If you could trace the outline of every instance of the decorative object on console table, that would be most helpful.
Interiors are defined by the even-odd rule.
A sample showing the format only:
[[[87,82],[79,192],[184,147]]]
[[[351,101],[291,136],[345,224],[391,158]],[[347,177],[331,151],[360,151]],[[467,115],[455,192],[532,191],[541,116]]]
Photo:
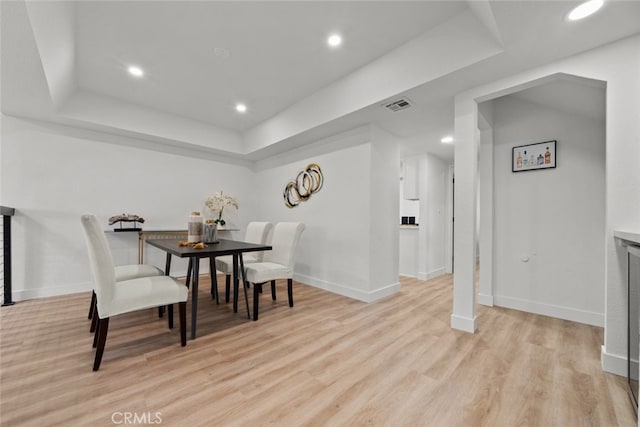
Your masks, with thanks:
[[[543,169],[556,168],[556,140],[549,141],[533,144],[518,146],[512,148],[512,172],[518,172]]]
[[[219,191],[205,200],[205,204],[208,209],[212,212],[218,214],[217,218],[213,221],[220,226],[224,226],[227,222],[222,218],[223,212],[225,207],[230,206],[235,207],[237,210],[239,207],[237,200],[233,197],[228,195],[223,194],[223,192]]]
[[[110,217],[108,221],[108,225],[112,225],[116,223],[120,223],[120,228],[114,228],[114,232],[135,231],[139,231],[143,229],[136,224],[145,222],[144,218],[137,216],[139,215],[127,214],[123,213],[123,214]],[[133,227],[122,228],[122,222],[133,222]]]

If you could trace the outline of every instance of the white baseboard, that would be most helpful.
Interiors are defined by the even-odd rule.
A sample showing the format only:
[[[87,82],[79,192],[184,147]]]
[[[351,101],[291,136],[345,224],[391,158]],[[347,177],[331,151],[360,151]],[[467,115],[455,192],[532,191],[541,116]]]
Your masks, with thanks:
[[[300,274],[294,274],[294,280],[334,293],[364,302],[372,302],[398,292],[400,288],[400,283],[397,282],[369,292],[330,282],[320,279]]]
[[[601,365],[603,370],[610,373],[625,377],[627,376],[627,360],[626,356],[616,355],[617,354],[608,353],[604,345],[601,345]],[[632,373],[635,367],[635,373],[638,369],[638,360],[632,360]]]
[[[476,317],[470,318],[459,316],[452,314],[450,324],[451,328],[471,333],[475,333],[476,329]]]
[[[600,327],[604,327],[604,314],[560,306],[521,299],[517,298],[494,295],[494,305],[507,308],[558,318]]]
[[[440,267],[440,268],[433,270],[429,272],[418,272],[418,279],[423,280],[429,280],[443,275],[446,274],[446,268],[444,267]]]
[[[479,304],[492,307],[494,304],[494,299],[493,295],[489,295],[480,293],[477,294]]]
[[[53,287],[47,287],[31,289],[17,290],[13,290],[12,297],[14,301],[23,301],[48,297],[72,294],[91,291],[93,288],[91,282],[85,282],[72,285]]]

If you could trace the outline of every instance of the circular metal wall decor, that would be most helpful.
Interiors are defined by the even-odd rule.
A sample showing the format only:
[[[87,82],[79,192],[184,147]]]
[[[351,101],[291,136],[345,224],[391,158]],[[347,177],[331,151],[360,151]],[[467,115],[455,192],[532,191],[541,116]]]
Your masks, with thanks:
[[[323,182],[323,177],[320,166],[314,163],[310,163],[304,170],[300,171],[295,180],[289,181],[286,185],[283,193],[284,203],[289,209],[299,205],[300,202],[308,200],[312,194],[317,192],[322,188]]]

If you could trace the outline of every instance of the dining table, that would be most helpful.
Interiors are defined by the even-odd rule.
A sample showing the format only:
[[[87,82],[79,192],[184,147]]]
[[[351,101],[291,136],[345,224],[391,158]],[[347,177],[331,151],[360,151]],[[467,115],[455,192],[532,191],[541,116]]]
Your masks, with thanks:
[[[231,255],[233,259],[233,275],[234,291],[233,310],[237,313],[238,302],[239,279],[242,278],[247,314],[250,320],[251,318],[245,284],[245,274],[244,263],[242,254],[248,252],[255,252],[271,250],[273,246],[224,239],[220,239],[214,243],[206,243],[203,248],[198,248],[193,245],[182,245],[180,241],[167,239],[147,239],[146,243],[161,250],[166,252],[165,274],[170,275],[172,256],[190,259],[191,275],[190,279],[192,292],[191,313],[191,339],[196,339],[196,327],[198,296],[199,270],[200,260],[208,257],[211,274],[215,276],[215,258],[220,256]]]

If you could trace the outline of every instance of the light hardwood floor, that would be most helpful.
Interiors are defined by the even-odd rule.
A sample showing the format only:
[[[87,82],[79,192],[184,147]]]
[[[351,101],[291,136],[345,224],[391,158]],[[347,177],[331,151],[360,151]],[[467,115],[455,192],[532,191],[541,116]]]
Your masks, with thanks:
[[[86,314],[90,293],[23,302],[0,309],[0,399],[0,417],[2,426],[108,426],[123,420],[121,413],[135,413],[167,426],[304,425],[349,426],[636,426],[622,378],[602,372],[599,357],[603,329],[501,308],[478,307],[478,332],[473,335],[449,329],[452,300],[452,276],[445,276],[425,282],[403,278],[401,292],[369,305],[294,282],[295,308],[287,307],[286,282],[278,282],[278,300],[273,304],[268,286],[262,295],[260,321],[250,322],[243,311],[233,314],[230,304],[215,305],[208,295],[208,280],[201,283],[197,339],[180,348],[178,327],[171,331],[153,309],[114,318],[111,322],[102,367],[97,373],[91,370],[94,357]]]

